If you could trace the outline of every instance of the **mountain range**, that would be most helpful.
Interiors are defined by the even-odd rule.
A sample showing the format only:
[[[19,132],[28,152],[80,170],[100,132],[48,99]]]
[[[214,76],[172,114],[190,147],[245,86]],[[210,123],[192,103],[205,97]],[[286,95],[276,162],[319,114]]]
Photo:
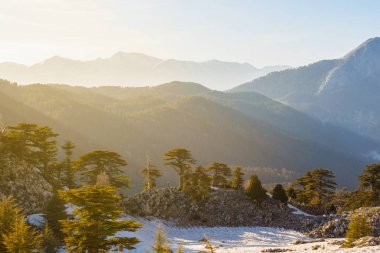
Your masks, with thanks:
[[[61,134],[60,142],[69,138],[77,144],[77,154],[100,148],[120,152],[129,162],[126,172],[134,179],[131,191],[135,192],[142,188],[142,180],[139,172],[148,155],[152,162],[162,168],[164,175],[159,184],[176,184],[177,177],[173,171],[163,165],[162,156],[166,151],[178,147],[188,148],[200,164],[205,165],[215,161],[252,168],[267,168],[270,174],[291,171],[293,177],[315,167],[326,167],[334,171],[341,186],[354,187],[358,177],[365,165],[379,160],[380,148],[380,105],[377,98],[380,93],[380,38],[375,38],[367,41],[340,59],[324,60],[302,67],[273,72],[224,92],[210,89],[198,83],[174,81],[155,86],[135,87],[107,86],[88,87],[53,84],[20,85],[4,80],[0,81],[0,120],[9,125],[19,122],[33,122],[51,127]],[[137,73],[142,77],[144,71],[138,72],[147,66],[160,66],[159,59],[133,54],[118,53],[109,59],[100,59],[93,62],[80,62],[59,58],[54,58],[26,69],[34,69],[31,73],[40,73],[42,78],[45,71],[61,76],[61,68],[67,69],[66,77],[85,78],[99,66],[110,65],[104,70],[99,67],[97,75],[85,80],[99,84],[108,78],[109,71]],[[92,66],[87,73],[82,66]],[[271,184],[271,178],[279,178],[272,175],[266,182]]]
[[[380,105],[379,101],[380,93],[380,38],[371,38],[360,45],[355,49],[340,59],[319,61],[319,62],[302,67],[273,73],[238,86],[229,91],[234,92],[257,92],[294,108],[324,122],[332,124],[349,129],[357,133],[374,139],[380,142]]]
[[[35,83],[57,83],[87,86],[113,85],[126,86],[151,86],[173,81],[184,81],[200,83],[212,89],[223,90],[227,89],[239,84],[267,74],[271,72],[291,68],[288,66],[270,66],[259,69],[248,63],[227,62],[216,60],[201,62],[174,60],[176,59],[165,60],[137,53],[129,53],[119,52],[108,58],[99,58],[95,60],[87,61],[81,61],[64,58],[57,56],[52,57],[42,62],[29,66],[19,64],[11,62],[0,63],[0,76],[5,79],[11,80],[22,84]]]
[[[239,93],[229,93],[214,91],[195,83],[172,82],[154,87],[129,88],[125,87],[96,87],[90,88],[61,85],[19,85],[3,80],[0,85],[0,110],[2,122],[10,125],[19,122],[33,122],[51,127],[61,134],[60,143],[65,139],[73,140],[77,146],[77,154],[100,148],[120,152],[128,161],[127,173],[133,178],[132,192],[141,189],[142,180],[139,171],[144,166],[147,154],[153,163],[162,168],[166,176],[161,180],[161,184],[175,184],[177,176],[171,169],[163,166],[162,159],[164,152],[177,147],[184,147],[192,151],[195,158],[200,164],[207,165],[214,161],[247,167],[270,167],[276,169],[286,169],[300,175],[313,167],[328,167],[336,172],[339,183],[350,186],[354,185],[363,166],[370,161],[364,154],[379,147],[376,142],[341,128],[322,123],[290,107],[253,92]]]

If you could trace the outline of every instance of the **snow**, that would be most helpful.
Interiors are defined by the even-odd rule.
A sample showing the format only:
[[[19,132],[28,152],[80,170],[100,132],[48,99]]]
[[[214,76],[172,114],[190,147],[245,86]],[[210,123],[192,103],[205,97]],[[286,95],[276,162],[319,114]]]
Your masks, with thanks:
[[[31,215],[30,215],[25,218],[28,223],[34,226],[38,227],[42,227],[44,225],[45,221],[44,215],[42,214],[33,214]]]
[[[295,210],[291,213],[298,215],[310,216],[314,216],[309,214],[308,214],[302,211],[294,206],[290,204],[288,204],[288,206],[289,208]]]
[[[135,236],[139,238],[141,242],[137,245],[135,250],[124,252],[145,252],[150,250],[150,247],[154,244],[157,226],[160,224],[166,234],[172,249],[176,249],[178,244],[182,242],[185,252],[190,253],[198,252],[204,249],[204,244],[198,241],[206,236],[211,239],[211,244],[217,247],[217,253],[221,253],[234,252],[239,253],[260,252],[264,249],[283,248],[294,250],[291,252],[340,252],[344,253],[353,252],[380,252],[380,246],[351,249],[339,249],[339,246],[331,244],[331,242],[344,239],[329,239],[323,242],[313,242],[305,244],[295,245],[293,244],[296,240],[313,241],[313,239],[309,238],[301,233],[296,231],[278,228],[262,227],[175,227],[172,223],[155,219],[131,218],[143,224],[143,227],[134,233],[128,232],[119,232],[116,236]],[[312,251],[312,247],[320,244],[320,248]]]

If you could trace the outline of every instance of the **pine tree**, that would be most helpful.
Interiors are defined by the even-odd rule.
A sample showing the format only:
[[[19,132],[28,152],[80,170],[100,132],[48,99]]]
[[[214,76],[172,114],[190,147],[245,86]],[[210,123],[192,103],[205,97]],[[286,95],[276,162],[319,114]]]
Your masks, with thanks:
[[[233,177],[231,181],[231,188],[238,190],[242,190],[243,188],[244,180],[243,178],[244,174],[241,167],[237,167],[232,171],[232,175]]]
[[[30,167],[37,168],[42,176],[49,182],[53,183],[53,171],[49,168],[55,163],[57,151],[56,138],[59,134],[54,133],[51,128],[44,126],[39,126],[35,124],[25,123],[20,123],[15,126],[9,127],[1,137],[1,149],[7,153],[12,155],[18,161],[21,163],[27,163]]]
[[[360,186],[371,193],[372,202],[374,202],[374,204],[378,204],[380,201],[380,163],[375,164],[367,165],[363,173],[359,178],[359,180]]]
[[[65,154],[65,159],[63,163],[64,165],[64,170],[65,176],[63,180],[65,186],[66,186],[70,189],[76,188],[75,177],[75,171],[72,160],[73,151],[75,147],[74,143],[70,141],[65,141],[64,145],[62,146],[61,147]]]
[[[180,181],[179,184],[179,189],[182,190],[184,185],[184,179],[185,175],[191,172],[192,165],[195,164],[195,160],[194,160],[190,151],[186,149],[182,148],[178,148],[169,151],[164,154],[164,158],[162,158],[166,161],[165,165],[169,165],[170,166],[178,173]]]
[[[293,186],[301,187],[297,194],[297,201],[316,206],[320,205],[325,206],[334,194],[336,185],[334,175],[332,171],[322,168],[317,168],[307,172],[303,177],[297,179]]]
[[[272,194],[272,198],[281,201],[283,203],[287,203],[288,199],[286,192],[281,184],[277,184],[274,188]]]
[[[194,172],[190,173],[187,174],[184,179],[184,183],[183,190],[186,195],[192,200],[195,202],[206,200],[208,198],[210,190],[210,182],[211,182],[210,178],[207,174],[206,170],[201,166],[198,166],[195,170]]]
[[[144,189],[147,190],[151,189],[155,187],[156,187],[156,182],[157,178],[162,176],[161,172],[156,166],[151,164],[148,162],[147,166],[141,170],[142,173],[144,177]]]
[[[117,189],[111,186],[95,185],[91,185],[80,188],[59,192],[62,199],[76,207],[73,212],[76,216],[71,219],[61,221],[63,233],[66,235],[65,239],[66,248],[72,253],[83,253],[81,252],[96,253],[103,252],[109,250],[114,246],[127,249],[134,249],[134,245],[140,241],[135,237],[113,237],[117,231],[129,231],[133,232],[142,226],[132,220],[119,220],[123,212],[119,203],[120,197],[116,195]]]
[[[267,198],[266,191],[262,186],[261,182],[257,176],[258,175],[252,175],[249,179],[248,186],[246,190],[246,193],[248,197],[252,200],[258,202],[256,203],[261,203]]]
[[[355,214],[351,219],[349,225],[348,230],[346,234],[346,241],[344,245],[344,246],[349,247],[352,242],[357,239],[359,239],[363,237],[371,235],[372,231],[371,227],[365,218],[361,215],[359,215]]]
[[[217,187],[225,188],[228,186],[228,182],[226,178],[226,177],[231,176],[231,170],[228,166],[228,165],[222,163],[214,162],[214,163],[208,166],[207,170],[213,172],[212,179],[212,186]]]
[[[158,253],[171,253],[171,251],[169,245],[167,241],[166,236],[161,226],[159,225],[158,224],[156,235],[156,239],[155,244],[152,248],[153,252]]]
[[[22,210],[16,206],[18,205],[16,205],[11,197],[7,197],[0,200],[0,238],[1,240],[1,236],[9,232],[16,219],[21,211]],[[4,252],[5,248],[2,242],[0,244],[0,252]]]
[[[30,253],[38,251],[41,249],[42,237],[38,232],[30,227],[25,220],[25,217],[21,215],[18,215],[11,225],[9,232],[2,235],[2,242],[5,248],[8,253]]]
[[[55,192],[53,196],[49,199],[45,208],[45,217],[49,226],[55,237],[62,239],[63,235],[61,231],[61,226],[59,222],[61,220],[63,220],[67,218],[65,203],[61,198],[60,199],[57,192]]]
[[[60,243],[59,239],[55,236],[53,232],[49,227],[48,223],[46,223],[42,233],[42,245],[41,243],[42,248],[44,251],[44,253],[55,253],[57,252],[60,245]]]
[[[118,188],[123,187],[129,187],[129,178],[123,174],[121,167],[127,166],[127,162],[121,158],[121,155],[115,152],[108,151],[102,150],[96,150],[80,156],[76,162],[76,168],[80,171],[82,176],[82,180],[87,183],[94,185],[96,182],[98,175],[105,173],[108,175],[111,185]]]

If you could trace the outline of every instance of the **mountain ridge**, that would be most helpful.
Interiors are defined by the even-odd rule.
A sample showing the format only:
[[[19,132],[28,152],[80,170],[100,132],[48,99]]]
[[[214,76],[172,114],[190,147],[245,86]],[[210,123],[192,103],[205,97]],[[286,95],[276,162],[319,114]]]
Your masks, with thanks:
[[[0,63],[0,77],[23,84],[38,83],[60,83],[76,85],[93,86],[109,85],[130,86],[137,86],[156,85],[173,81],[180,81],[201,83],[212,89],[224,90],[242,82],[251,80],[271,72],[285,69],[290,67],[285,65],[268,66],[259,69],[246,62],[242,63],[217,60],[215,59],[204,61],[195,61],[171,59],[162,59],[140,53],[128,53],[120,51],[107,58],[99,58],[92,60],[76,60],[59,56],[54,56],[32,65],[28,66],[10,62],[4,63]]]

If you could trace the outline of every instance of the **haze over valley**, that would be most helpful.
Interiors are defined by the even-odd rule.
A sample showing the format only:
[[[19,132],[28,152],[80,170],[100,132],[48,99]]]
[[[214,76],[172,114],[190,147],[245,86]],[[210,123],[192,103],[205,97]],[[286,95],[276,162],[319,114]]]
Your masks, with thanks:
[[[0,172],[0,253],[173,253],[314,252],[371,253],[380,252],[380,72],[380,2],[373,0],[300,1],[296,0],[213,1],[159,0],[128,1],[116,0],[5,0],[0,2]]]

